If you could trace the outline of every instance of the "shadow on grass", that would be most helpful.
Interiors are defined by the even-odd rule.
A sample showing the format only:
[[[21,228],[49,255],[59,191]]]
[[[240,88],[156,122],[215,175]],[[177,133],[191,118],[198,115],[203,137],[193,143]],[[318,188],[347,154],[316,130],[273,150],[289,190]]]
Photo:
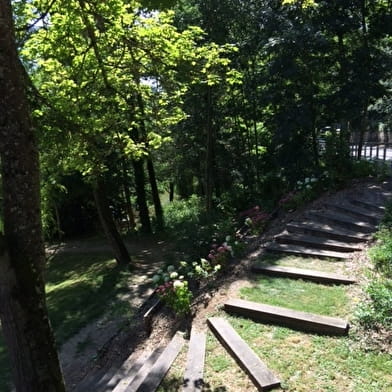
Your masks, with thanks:
[[[158,392],[177,392],[182,390],[182,388],[188,386],[186,380],[184,383],[182,379],[175,377],[166,377],[163,381],[158,390]],[[226,392],[227,388],[225,386],[213,387],[207,382],[201,379],[195,381],[194,389],[198,391],[207,392]]]
[[[119,294],[127,292],[126,281],[130,274],[128,270],[120,269],[114,260],[108,256],[100,255],[75,255],[63,254],[55,257],[51,262],[47,271],[47,302],[50,319],[55,332],[57,342],[61,344],[84,326],[107,311],[110,304]]]

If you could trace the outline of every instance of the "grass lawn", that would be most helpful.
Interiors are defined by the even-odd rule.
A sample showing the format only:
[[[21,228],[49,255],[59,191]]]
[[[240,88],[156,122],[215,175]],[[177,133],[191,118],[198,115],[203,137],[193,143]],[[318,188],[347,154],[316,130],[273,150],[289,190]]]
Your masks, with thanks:
[[[108,255],[94,254],[83,254],[63,253],[56,256],[49,262],[46,275],[47,304],[52,325],[54,329],[58,345],[59,346],[91,321],[102,315],[110,309],[114,312],[121,305],[121,301],[114,306],[110,306],[113,300],[121,294],[127,291],[127,280],[131,273],[126,270],[121,270],[117,268],[115,260]],[[7,385],[10,375],[9,363],[2,338],[0,335],[0,392],[7,392],[11,389]]]
[[[210,316],[224,317],[273,372],[282,380],[282,391],[299,392],[392,392],[392,359],[389,355],[363,350],[360,346],[355,332],[351,331],[348,337],[323,336],[311,333],[304,333],[287,328],[259,323],[240,317],[231,316],[222,311],[217,311]],[[260,275],[254,275],[252,286],[241,289],[236,297],[252,301],[287,307],[303,311],[344,318],[353,323],[352,316],[355,305],[351,303],[349,294],[352,286],[323,285],[299,280],[267,277]],[[205,371],[205,391],[214,392],[245,392],[257,391],[254,385],[212,334],[208,331]],[[270,256],[265,263],[330,271],[340,270],[344,273],[344,263],[291,256]],[[182,355],[176,361],[158,392],[174,392],[180,390],[183,368],[186,356]]]

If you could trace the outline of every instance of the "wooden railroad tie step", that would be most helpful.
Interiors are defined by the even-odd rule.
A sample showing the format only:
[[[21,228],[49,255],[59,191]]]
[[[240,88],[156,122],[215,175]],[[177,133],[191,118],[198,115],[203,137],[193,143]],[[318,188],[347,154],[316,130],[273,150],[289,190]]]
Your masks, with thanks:
[[[112,378],[107,385],[105,392],[108,391],[113,390],[113,392],[125,392],[129,391],[129,386],[133,384],[134,386],[138,381],[141,382],[144,376],[149,373],[149,372],[156,361],[160,356],[164,350],[164,347],[159,347],[152,351],[144,351],[139,358],[134,360],[132,354],[119,370]]]
[[[312,222],[307,222],[294,222],[286,224],[286,228],[289,232],[296,233],[301,233],[321,237],[325,237],[336,240],[340,241],[355,242],[367,242],[370,238],[370,236],[362,233],[359,233],[341,228],[337,228],[330,225],[320,223]]]
[[[305,246],[290,244],[285,244],[271,243],[265,248],[269,251],[276,252],[282,252],[292,254],[298,254],[304,256],[323,257],[339,259],[346,259],[350,258],[350,254],[346,252],[339,252],[327,250],[309,248]]]
[[[192,328],[187,358],[187,362],[184,375],[183,384],[183,392],[198,392],[204,389],[203,375],[205,358],[206,338],[206,334],[202,332],[197,332]]]
[[[183,337],[177,333],[163,351],[161,349],[158,354],[155,350],[136,374],[129,380],[122,380],[112,392],[153,392],[156,390],[179,353],[184,343]]]
[[[385,210],[385,206],[364,200],[352,198],[352,199],[349,200],[352,204],[360,206],[363,208],[384,214]]]
[[[376,230],[375,226],[370,224],[366,222],[363,222],[357,219],[352,218],[348,216],[341,214],[330,213],[325,211],[310,211],[308,214],[309,219],[313,219],[314,220],[328,223],[342,227],[351,230],[355,232],[366,233],[368,234],[373,232]]]
[[[350,243],[339,241],[334,240],[323,237],[319,237],[302,234],[281,234],[275,237],[275,241],[281,243],[301,245],[310,247],[341,252],[351,252],[358,251],[362,249],[358,244]]]
[[[230,313],[250,318],[257,321],[287,326],[294,329],[314,332],[322,334],[339,335],[348,335],[349,325],[347,321],[338,318],[330,317],[308,313],[280,307],[253,302],[237,299],[231,299],[224,304],[224,310]]]
[[[335,203],[328,202],[324,205],[330,209],[341,212],[356,217],[372,224],[377,225],[382,218],[382,214],[374,211],[356,206],[352,204],[344,203],[337,204]]]
[[[251,267],[253,272],[273,276],[284,277],[296,279],[300,279],[309,280],[320,283],[337,284],[352,284],[356,282],[355,279],[345,276],[332,273],[313,270],[306,269],[302,269],[290,267],[275,266],[269,265],[263,266],[259,265],[255,265]]]
[[[207,322],[210,328],[216,337],[233,357],[239,365],[248,375],[258,389],[262,391],[266,391],[280,386],[280,381],[266,366],[246,343],[237,333],[227,321],[222,318],[209,318]]]

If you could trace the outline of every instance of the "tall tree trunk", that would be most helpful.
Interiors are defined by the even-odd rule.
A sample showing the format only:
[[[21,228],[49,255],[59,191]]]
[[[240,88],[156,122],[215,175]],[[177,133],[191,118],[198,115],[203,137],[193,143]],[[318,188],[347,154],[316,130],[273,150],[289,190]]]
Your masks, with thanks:
[[[211,211],[213,206],[213,199],[212,201],[213,193],[214,180],[213,176],[214,148],[214,140],[212,118],[212,102],[211,89],[209,86],[208,89],[206,99],[206,110],[207,114],[206,125],[206,131],[207,135],[206,144],[206,153],[205,184],[205,188],[206,196],[205,194],[206,206],[206,212]]]
[[[161,232],[164,228],[164,222],[163,211],[160,199],[159,194],[156,178],[154,166],[151,158],[150,156],[147,160],[147,167],[149,178],[154,206],[157,223],[157,230]]]
[[[18,392],[64,392],[65,388],[52,330],[49,321],[46,305],[43,274],[45,262],[45,255],[41,223],[39,185],[40,187],[38,155],[16,49],[11,6],[11,1],[0,1],[0,146],[1,174],[3,186],[3,202],[5,239],[0,246],[0,315],[3,333],[11,358],[14,384]]]
[[[169,186],[169,202],[173,202],[174,200],[174,194],[175,186],[173,181],[170,181]]]
[[[141,231],[148,234],[152,233],[151,225],[147,203],[145,188],[145,177],[143,161],[142,158],[138,160],[133,160],[133,164],[135,176],[135,182],[137,202],[139,209],[139,216],[141,224]]]
[[[131,202],[131,196],[127,179],[127,173],[125,161],[126,160],[122,159],[122,166],[123,182],[124,194],[125,202],[125,206],[128,218],[129,226],[130,230],[135,230],[136,225],[135,220],[135,218]]]
[[[98,178],[93,188],[93,192],[96,205],[101,224],[103,228],[105,234],[113,251],[115,259],[119,265],[127,265],[131,263],[131,259],[123,241],[116,227],[109,205],[106,192],[105,185],[102,179]]]

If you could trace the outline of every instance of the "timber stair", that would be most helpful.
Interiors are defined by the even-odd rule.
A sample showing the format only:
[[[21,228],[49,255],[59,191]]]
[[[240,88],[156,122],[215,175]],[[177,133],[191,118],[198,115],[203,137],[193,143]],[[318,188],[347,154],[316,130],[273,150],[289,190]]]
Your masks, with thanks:
[[[385,211],[385,207],[382,205],[377,204],[364,200],[351,198],[350,201],[350,203],[369,210],[374,211],[374,212],[383,214]]]
[[[323,258],[344,259],[350,258],[350,254],[346,252],[340,252],[328,250],[311,248],[301,245],[288,244],[270,243],[266,249],[271,252],[279,252],[298,255],[306,256],[310,256]]]
[[[338,203],[327,203],[324,205],[330,209],[347,214],[348,215],[361,219],[371,224],[375,225],[379,224],[382,217],[382,213],[374,211],[370,211],[364,208],[346,203],[336,204]]]
[[[306,221],[298,222],[291,222],[286,225],[286,228],[289,233],[295,233],[306,234],[315,236],[328,238],[334,240],[353,243],[358,242],[367,242],[371,237],[367,234],[360,233],[350,230],[348,230],[317,222]]]
[[[256,321],[286,326],[297,330],[313,332],[322,334],[335,335],[347,335],[349,330],[349,325],[347,321],[337,318],[298,311],[286,308],[237,299],[231,299],[223,304],[225,311],[231,314],[238,315],[249,318]]]
[[[267,367],[237,333],[225,319],[221,318],[209,318],[207,322],[211,330],[217,338],[233,357],[242,369],[246,372],[257,388],[259,390],[266,391],[280,386],[280,381]]]
[[[341,252],[351,252],[358,251],[362,249],[358,244],[349,243],[333,240],[326,238],[314,236],[297,234],[281,234],[275,237],[275,241],[281,244],[292,244],[304,246],[309,246],[314,248],[334,251]]]
[[[327,211],[312,211],[307,213],[309,218],[317,221],[342,227],[346,229],[361,233],[370,234],[376,230],[375,226],[370,224],[351,217],[344,214],[339,213],[334,213]]]
[[[299,279],[308,280],[319,283],[330,284],[350,284],[357,283],[355,279],[350,277],[333,273],[319,271],[307,269],[302,269],[298,268],[267,265],[263,266],[259,265],[254,265],[251,269],[253,273],[258,273],[271,276],[282,277],[294,279]]]

